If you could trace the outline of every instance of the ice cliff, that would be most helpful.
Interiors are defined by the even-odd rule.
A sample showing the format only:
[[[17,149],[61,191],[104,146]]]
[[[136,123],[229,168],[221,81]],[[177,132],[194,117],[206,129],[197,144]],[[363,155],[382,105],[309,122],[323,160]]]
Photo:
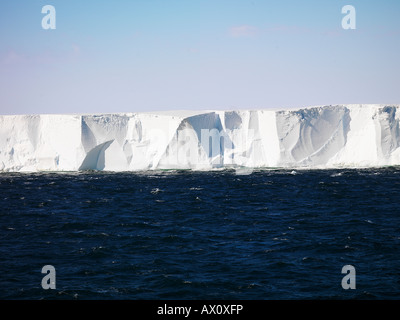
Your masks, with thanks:
[[[313,107],[295,110],[198,111],[180,111],[168,112],[80,115],[0,115],[0,171],[67,171],[90,170],[126,171],[161,169],[208,169],[226,167],[277,167],[292,168],[307,167],[311,168],[362,167],[400,165],[400,106],[370,105],[339,105],[335,106]]]

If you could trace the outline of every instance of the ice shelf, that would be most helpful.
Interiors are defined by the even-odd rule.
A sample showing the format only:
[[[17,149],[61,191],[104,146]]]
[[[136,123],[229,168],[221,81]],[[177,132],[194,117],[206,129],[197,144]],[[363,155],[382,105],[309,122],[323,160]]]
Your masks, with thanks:
[[[0,115],[0,171],[15,172],[98,170],[114,171],[129,171],[163,169],[178,169],[209,170],[214,168],[235,167],[331,168],[340,167],[371,167],[393,165],[400,165],[400,105],[337,105],[331,106],[311,107],[295,110],[190,111],[184,111],[80,115],[76,114],[68,115]]]

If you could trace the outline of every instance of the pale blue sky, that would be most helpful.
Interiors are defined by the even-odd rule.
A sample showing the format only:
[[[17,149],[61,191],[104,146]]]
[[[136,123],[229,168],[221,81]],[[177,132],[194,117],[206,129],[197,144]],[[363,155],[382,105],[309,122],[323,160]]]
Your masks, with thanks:
[[[358,103],[375,103],[400,104],[400,0],[304,0],[283,0],[277,1],[255,0],[140,0],[123,1],[25,0],[0,2],[0,114],[49,113],[84,113],[129,112],[180,109],[247,109],[300,107],[314,105]],[[357,30],[345,30],[341,28],[342,7],[349,4],[356,8]],[[43,30],[41,8],[48,3],[56,8],[56,30]]]

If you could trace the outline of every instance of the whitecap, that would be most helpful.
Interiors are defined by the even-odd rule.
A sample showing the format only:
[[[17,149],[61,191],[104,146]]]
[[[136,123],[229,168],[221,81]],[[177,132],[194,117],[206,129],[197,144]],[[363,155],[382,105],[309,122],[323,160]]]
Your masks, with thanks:
[[[159,194],[157,193],[162,192],[162,190],[158,188],[153,188],[150,192],[153,194]]]
[[[342,176],[342,174],[344,173],[341,172],[337,173],[330,175],[330,177],[337,177]]]

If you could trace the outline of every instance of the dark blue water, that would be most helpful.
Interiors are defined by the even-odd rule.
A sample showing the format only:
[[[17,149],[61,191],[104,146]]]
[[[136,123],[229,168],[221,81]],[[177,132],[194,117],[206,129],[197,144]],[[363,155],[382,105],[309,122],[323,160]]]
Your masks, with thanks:
[[[182,172],[41,174],[0,174],[0,299],[355,299],[400,299],[400,167],[368,170],[260,171],[240,176],[233,171],[205,172]],[[53,265],[56,270],[56,290],[44,290],[40,284],[44,275],[40,272],[44,265]],[[343,266],[349,264],[356,268],[356,289],[344,290],[341,285]]]

